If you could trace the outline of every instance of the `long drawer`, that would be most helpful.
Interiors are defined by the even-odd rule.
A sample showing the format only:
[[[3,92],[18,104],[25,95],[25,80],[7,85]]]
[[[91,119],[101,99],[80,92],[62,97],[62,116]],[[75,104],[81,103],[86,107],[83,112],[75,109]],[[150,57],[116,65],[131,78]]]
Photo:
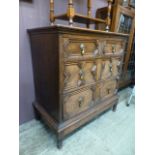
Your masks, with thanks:
[[[121,57],[117,57],[119,58],[96,59],[92,60],[67,62],[64,66],[64,86],[63,91],[65,92],[72,91],[91,84],[95,84],[97,82],[105,80],[114,79],[119,79],[120,74],[121,70]]]
[[[88,37],[81,37],[83,38],[76,36],[78,37],[63,38],[63,42],[64,56],[65,59],[70,59],[77,58],[75,59],[87,58],[94,57],[98,55],[99,55],[99,49],[98,51],[99,47],[98,40],[97,40],[93,38],[92,39]]]
[[[64,71],[64,89],[65,91],[73,89],[77,89],[88,84],[89,84],[93,83],[97,81],[97,64],[95,60],[94,61],[90,61],[86,60],[88,61],[74,62],[70,62],[65,64]]]

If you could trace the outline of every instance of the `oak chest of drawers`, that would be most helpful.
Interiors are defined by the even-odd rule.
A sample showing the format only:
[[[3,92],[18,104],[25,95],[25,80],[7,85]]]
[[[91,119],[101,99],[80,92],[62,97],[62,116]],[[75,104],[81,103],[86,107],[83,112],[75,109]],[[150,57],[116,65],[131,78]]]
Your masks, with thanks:
[[[117,85],[121,72],[122,63],[128,40],[128,35],[85,29],[58,25],[56,26],[33,29],[29,30],[30,40],[31,41],[32,57],[34,76],[35,89],[36,99],[33,105],[35,110],[36,118],[42,118],[47,124],[47,125],[53,129],[57,135],[58,147],[61,147],[63,138],[73,131],[85,124],[109,108],[116,109],[118,99],[117,92]]]

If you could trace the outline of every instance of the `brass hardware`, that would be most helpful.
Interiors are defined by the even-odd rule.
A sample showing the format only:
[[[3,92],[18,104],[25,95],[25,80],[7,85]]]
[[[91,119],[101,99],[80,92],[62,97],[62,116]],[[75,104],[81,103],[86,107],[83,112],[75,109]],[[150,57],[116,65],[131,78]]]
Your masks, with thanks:
[[[100,55],[99,54],[99,52],[97,48],[94,52],[94,56]]]
[[[81,68],[79,73],[80,75],[80,79],[83,80],[84,80],[84,73],[82,69]]]
[[[81,86],[83,82],[80,80],[79,79],[77,85],[80,86]]]
[[[79,72],[79,76],[80,80],[79,78],[77,85],[80,86],[84,84],[85,83],[84,78],[83,64],[81,63],[78,64],[78,65],[80,69]]]
[[[83,69],[83,65],[85,64],[82,63],[78,63],[78,67],[81,69]]]
[[[102,46],[102,54],[104,55],[105,54],[105,50],[106,46],[104,43]]]
[[[94,64],[91,70],[91,72],[94,76],[96,74],[96,70],[97,66],[95,65]]]
[[[108,87],[107,92],[107,94],[110,94],[110,89]]]
[[[117,67],[119,71],[121,67],[121,62],[118,62]]]
[[[114,92],[114,94],[117,94],[118,90],[119,89],[115,89]]]
[[[84,101],[84,99],[81,95],[81,97],[79,97],[78,101],[79,105],[78,103],[79,107],[81,107]]]
[[[120,78],[120,76],[118,76],[117,75],[116,80],[119,80]]]
[[[83,43],[81,44],[80,45],[80,50],[82,57],[85,53],[85,47]]]
[[[104,71],[105,67],[105,64],[106,63],[102,64],[102,68]]]
[[[118,62],[117,66],[118,76],[119,74],[120,76],[121,68],[121,62]],[[117,78],[117,80],[119,80],[119,76]]]
[[[83,70],[81,68],[79,74],[82,75],[83,75]]]
[[[64,84],[66,87],[66,83],[67,84],[70,77],[71,76],[70,73],[65,71],[64,74]]]
[[[81,74],[80,79],[83,80],[84,78],[83,74],[82,76]]]
[[[112,72],[112,64],[110,64],[109,67],[110,72]]]
[[[112,53],[114,54],[116,51],[116,46],[114,45],[112,45]]]
[[[118,66],[122,65],[121,64],[120,60],[117,65]]]

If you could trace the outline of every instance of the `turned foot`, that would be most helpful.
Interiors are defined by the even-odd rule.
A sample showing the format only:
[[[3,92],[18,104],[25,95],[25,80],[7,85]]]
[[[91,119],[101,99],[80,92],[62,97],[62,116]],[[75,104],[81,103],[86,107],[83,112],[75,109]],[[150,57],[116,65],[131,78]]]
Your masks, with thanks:
[[[129,103],[127,103],[126,106],[129,107]]]
[[[117,108],[117,104],[113,105],[113,109],[112,107],[113,112],[115,112]]]
[[[62,133],[57,133],[57,148],[60,149],[62,148],[62,143],[63,145],[62,141],[63,141]]]
[[[60,149],[62,148],[62,140],[57,140],[57,148]]]

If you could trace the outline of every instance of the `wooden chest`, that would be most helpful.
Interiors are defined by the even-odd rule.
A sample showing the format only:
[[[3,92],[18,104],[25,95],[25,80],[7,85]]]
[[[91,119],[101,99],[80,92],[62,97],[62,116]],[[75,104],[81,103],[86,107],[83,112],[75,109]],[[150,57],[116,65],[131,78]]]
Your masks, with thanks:
[[[58,147],[61,147],[63,138],[76,129],[85,124],[112,106],[115,111],[118,99],[117,90],[118,81],[121,74],[122,63],[125,50],[126,50],[128,39],[128,35],[115,33],[105,32],[97,30],[93,30],[58,25],[50,27],[40,28],[28,30],[30,37],[32,53],[32,57],[34,76],[36,100],[33,105],[37,119],[41,118],[57,133]]]

